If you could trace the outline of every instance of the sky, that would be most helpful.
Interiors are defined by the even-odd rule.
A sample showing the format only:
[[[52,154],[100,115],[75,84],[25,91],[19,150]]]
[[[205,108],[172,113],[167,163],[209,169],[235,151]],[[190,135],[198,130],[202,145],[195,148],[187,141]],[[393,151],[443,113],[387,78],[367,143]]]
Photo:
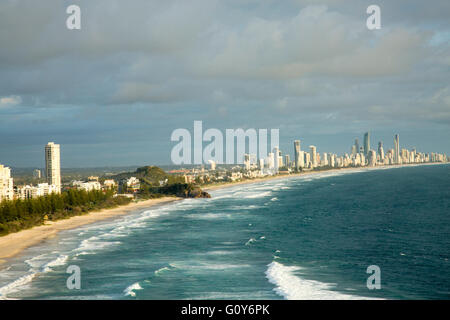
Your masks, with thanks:
[[[389,0],[317,0],[193,0],[187,1],[121,0],[1,0],[0,5],[0,163],[15,167],[44,167],[44,145],[50,141],[61,144],[62,167],[91,167],[159,164],[171,164],[170,152],[176,143],[169,140],[174,129],[185,128],[192,132],[194,120],[202,120],[204,129],[280,129],[280,150],[293,154],[293,139],[301,139],[303,149],[310,145],[316,145],[318,152],[348,153],[355,138],[362,144],[364,132],[371,131],[372,148],[382,140],[386,149],[393,148],[393,135],[399,133],[401,147],[410,148],[416,147],[418,151],[450,153],[450,0]],[[381,9],[381,30],[370,30],[366,27],[367,7],[376,3]],[[81,7],[81,30],[68,30],[66,8],[73,3]]]

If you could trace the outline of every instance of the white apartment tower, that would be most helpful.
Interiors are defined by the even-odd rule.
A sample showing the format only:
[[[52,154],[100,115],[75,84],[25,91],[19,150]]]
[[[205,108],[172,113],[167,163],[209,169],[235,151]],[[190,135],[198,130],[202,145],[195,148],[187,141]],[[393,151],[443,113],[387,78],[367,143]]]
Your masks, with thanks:
[[[400,152],[399,140],[399,136],[397,133],[394,137],[394,162],[395,164],[399,164],[401,163]]]
[[[13,200],[14,193],[13,190],[13,178],[11,178],[11,173],[10,168],[4,166],[0,164],[0,202],[4,200]]]
[[[56,189],[58,193],[61,191],[61,184],[60,161],[60,145],[50,142],[45,146],[45,154],[46,172],[46,176],[48,184],[56,186]]]
[[[274,157],[274,166],[275,172],[277,172],[279,171],[280,163],[280,152],[278,147],[274,147],[273,151]]]
[[[317,166],[317,156],[316,147],[312,145],[310,147],[309,145],[310,151],[311,162],[312,168],[318,167]]]

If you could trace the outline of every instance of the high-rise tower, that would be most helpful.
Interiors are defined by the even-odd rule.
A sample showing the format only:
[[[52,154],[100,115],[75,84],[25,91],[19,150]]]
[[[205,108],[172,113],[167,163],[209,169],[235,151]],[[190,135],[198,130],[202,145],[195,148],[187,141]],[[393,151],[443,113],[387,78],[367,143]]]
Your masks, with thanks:
[[[369,152],[370,148],[370,133],[368,132],[366,132],[364,136],[364,154],[367,156]]]
[[[45,146],[45,154],[46,174],[47,182],[51,185],[55,185],[58,192],[62,191],[61,190],[61,184],[60,161],[60,145],[50,142]]]
[[[381,163],[382,162],[384,158],[384,154],[383,143],[381,140],[378,144],[378,154],[380,158]]]
[[[399,140],[399,136],[397,133],[394,137],[394,163],[396,164],[400,164],[400,153]]]
[[[300,145],[300,140],[295,140],[294,143],[294,155],[295,169],[298,170],[300,169],[300,165],[302,161],[300,159],[300,150],[301,152]]]
[[[13,187],[13,178],[11,178],[11,169],[0,164],[0,203],[4,200],[13,200],[13,194],[14,196]]]
[[[316,147],[312,145],[310,147],[311,160],[311,164],[312,168],[318,167],[317,166],[317,156]]]

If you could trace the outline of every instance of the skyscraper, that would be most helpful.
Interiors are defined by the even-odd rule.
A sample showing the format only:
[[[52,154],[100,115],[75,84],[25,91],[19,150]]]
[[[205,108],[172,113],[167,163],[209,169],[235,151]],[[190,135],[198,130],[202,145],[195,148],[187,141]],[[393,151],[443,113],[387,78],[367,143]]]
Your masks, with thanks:
[[[291,160],[290,162],[290,157],[287,153],[284,157],[284,164],[288,169],[291,165],[290,164]]]
[[[273,151],[274,157],[274,166],[275,172],[278,172],[279,170],[279,166],[280,162],[279,158],[280,152],[278,147],[274,147]]]
[[[299,170],[300,166],[300,147],[300,140],[295,140],[294,143],[294,155],[295,169],[298,170]]]
[[[45,155],[46,171],[46,175],[47,181],[49,185],[55,185],[58,193],[61,189],[61,184],[60,161],[60,145],[50,142],[45,146]]]
[[[274,153],[270,152],[269,154],[268,152],[267,162],[266,160],[267,166],[267,168],[270,169],[274,169]]]
[[[0,164],[0,202],[4,200],[13,200],[13,194],[14,196],[13,187],[13,178],[11,178],[11,173],[10,168],[4,166]]]
[[[244,166],[245,170],[250,170],[250,155],[248,154],[244,154]]]
[[[380,158],[380,162],[383,162],[384,156],[383,142],[381,140],[378,144],[378,154]]]
[[[317,166],[317,158],[316,147],[312,145],[310,147],[311,158],[311,162],[312,168],[318,167]]]
[[[370,150],[368,154],[368,165],[371,166],[375,166],[376,164],[376,154],[375,150]]]
[[[367,156],[369,152],[370,148],[370,133],[368,132],[366,132],[364,136],[364,155]]]
[[[394,137],[394,163],[396,164],[400,164],[400,153],[399,140],[399,136],[397,133]]]
[[[355,140],[354,146],[355,146],[356,153],[359,153],[360,151],[359,141],[357,137]]]

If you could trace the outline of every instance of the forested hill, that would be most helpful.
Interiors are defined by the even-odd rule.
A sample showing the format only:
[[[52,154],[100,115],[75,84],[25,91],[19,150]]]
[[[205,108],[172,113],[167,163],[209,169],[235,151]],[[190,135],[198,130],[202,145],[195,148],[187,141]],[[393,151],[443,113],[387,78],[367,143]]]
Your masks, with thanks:
[[[109,178],[119,181],[133,177],[140,179],[141,184],[139,192],[139,196],[145,198],[166,195],[172,195],[180,197],[193,198],[210,198],[210,195],[206,192],[202,191],[200,187],[192,184],[185,183],[184,178],[179,175],[172,175],[167,173],[157,166],[146,166],[138,168],[135,172],[121,173]]]

